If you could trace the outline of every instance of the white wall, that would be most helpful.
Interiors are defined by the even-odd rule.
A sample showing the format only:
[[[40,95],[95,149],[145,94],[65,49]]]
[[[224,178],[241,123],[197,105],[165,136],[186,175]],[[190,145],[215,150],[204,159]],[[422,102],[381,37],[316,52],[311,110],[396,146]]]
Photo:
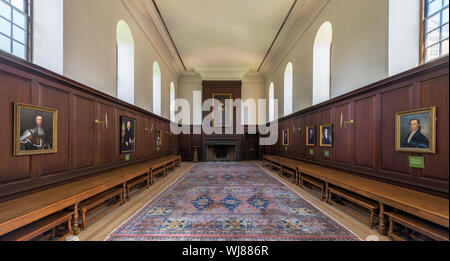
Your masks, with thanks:
[[[388,69],[388,0],[316,0],[324,3],[324,7],[319,10],[309,12],[311,24],[301,33],[288,36],[298,40],[285,56],[271,57],[267,64],[276,64],[266,74],[266,98],[270,82],[274,82],[275,90],[275,99],[279,99],[279,117],[283,112],[283,100],[284,72],[288,62],[292,62],[294,69],[294,112],[312,106],[313,66],[313,45],[318,29],[324,22],[328,21],[332,24],[333,30],[332,57],[332,75],[331,98],[336,97],[387,77]],[[305,17],[304,21],[309,20]],[[273,61],[281,61],[276,63]]]
[[[242,91],[241,95],[242,103],[249,99],[253,99],[255,106],[248,109],[248,117],[246,122],[244,117],[241,118],[243,124],[255,125],[260,123],[261,124],[265,123],[265,116],[263,122],[259,122],[258,113],[265,111],[258,108],[258,99],[265,99],[265,79],[263,75],[259,73],[249,72],[242,79]],[[244,114],[244,108],[242,112]]]
[[[60,74],[63,74],[63,18],[64,16],[63,11],[64,1],[60,0],[39,0],[33,2],[33,57],[32,59],[33,63]]]
[[[189,124],[202,125],[202,114],[201,110],[202,102],[202,98],[200,95],[200,101],[195,104],[193,96],[194,91],[202,92],[202,79],[199,73],[189,72],[180,75],[177,88],[176,95],[177,99],[179,98],[187,100],[190,105],[190,117],[189,122],[183,122],[183,124]]]
[[[154,61],[159,61],[162,77],[162,83],[161,116],[170,119],[169,86],[172,81],[177,83],[177,75],[173,74],[174,70],[167,65],[159,54],[162,50],[155,50],[152,40],[144,31],[142,24],[138,24],[128,9],[121,0],[64,0],[64,75],[117,98],[116,67],[116,26],[119,20],[124,20],[129,26],[133,35],[135,47],[135,105],[152,112],[153,108],[153,75],[152,70]],[[155,26],[147,22],[144,26]]]
[[[391,76],[413,68],[419,65],[420,61],[420,55],[419,51],[420,45],[420,10],[421,0],[389,0],[389,76]]]

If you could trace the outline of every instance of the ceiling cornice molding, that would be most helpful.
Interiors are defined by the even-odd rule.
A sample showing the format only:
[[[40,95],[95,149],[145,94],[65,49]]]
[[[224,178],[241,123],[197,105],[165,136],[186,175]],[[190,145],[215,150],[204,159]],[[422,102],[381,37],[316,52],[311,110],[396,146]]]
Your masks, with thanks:
[[[243,85],[250,84],[265,84],[265,78],[263,74],[259,72],[248,72],[243,76],[242,81]]]
[[[203,79],[202,78],[200,74],[196,72],[192,72],[188,71],[188,72],[181,73],[178,80],[179,84],[201,84]]]
[[[285,28],[281,33],[264,63],[259,71],[265,75],[266,79],[270,79],[270,78],[274,72],[292,51],[302,38],[304,34],[311,26],[318,16],[329,2],[329,0],[306,0],[302,3],[297,5],[294,9],[292,13],[297,15],[291,15],[286,24]],[[305,13],[310,11],[309,15]],[[291,37],[293,36],[299,36],[297,37]]]
[[[168,50],[169,50],[173,58],[177,60],[182,66],[184,71],[187,71],[186,67],[182,59],[181,55],[180,55],[164,21],[155,1],[151,0],[142,0],[142,1],[149,16],[155,25]]]
[[[182,64],[176,55],[174,56],[170,49],[170,45],[167,45],[166,42],[161,34],[157,24],[151,19],[149,19],[148,15],[142,15],[137,6],[137,4],[145,5],[148,0],[121,0],[142,31],[156,52],[168,69],[172,74],[174,78],[178,78],[181,73],[185,72],[184,68]],[[145,6],[143,7],[147,10]]]
[[[204,80],[209,81],[228,81],[228,80],[232,81],[237,80],[241,80],[247,71],[201,71],[203,72],[199,72]]]

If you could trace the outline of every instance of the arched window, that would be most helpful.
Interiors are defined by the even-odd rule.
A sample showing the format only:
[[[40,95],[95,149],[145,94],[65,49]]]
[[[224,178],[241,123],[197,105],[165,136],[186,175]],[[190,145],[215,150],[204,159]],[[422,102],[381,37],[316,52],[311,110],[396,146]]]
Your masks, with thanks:
[[[173,123],[175,120],[175,86],[173,82],[171,82],[170,85],[170,119]]]
[[[323,102],[330,99],[331,85],[331,56],[332,34],[332,26],[330,22],[325,22],[319,29],[316,36],[314,44],[313,57],[313,105]]]
[[[269,122],[271,122],[275,120],[275,115],[274,98],[275,100],[274,93],[274,86],[273,81],[270,85],[269,90]]]
[[[117,97],[122,100],[129,103],[134,104],[134,42],[132,34],[130,29],[125,21],[120,20],[117,25],[117,30],[116,34],[117,40]]]
[[[284,114],[285,116],[291,114],[293,111],[293,67],[291,62],[289,62],[287,66],[285,71],[284,82]]]
[[[158,62],[155,61],[153,65],[153,113],[158,114],[156,115],[161,115],[161,73],[160,68]]]

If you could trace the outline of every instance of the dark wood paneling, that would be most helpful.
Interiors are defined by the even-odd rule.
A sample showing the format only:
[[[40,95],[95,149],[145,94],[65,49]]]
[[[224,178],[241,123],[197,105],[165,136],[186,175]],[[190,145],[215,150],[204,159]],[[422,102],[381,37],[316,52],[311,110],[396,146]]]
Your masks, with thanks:
[[[115,144],[117,141],[115,138],[115,130],[114,125],[115,127],[114,107],[108,104],[98,103],[98,111],[97,118],[101,121],[106,121],[106,117],[108,120],[108,127],[96,126],[98,130],[97,132],[98,148],[98,164],[106,164],[110,163],[114,161],[114,152]]]
[[[0,143],[4,149],[0,151],[0,200],[17,196],[32,190],[36,190],[87,176],[94,175],[103,170],[134,163],[136,161],[168,155],[172,146],[178,146],[177,137],[169,138],[169,124],[168,120],[93,89],[67,78],[7,54],[0,53],[0,115],[4,121],[4,125],[0,132]],[[53,154],[13,157],[13,144],[14,102],[19,102],[53,108],[58,110],[58,152]],[[119,119],[121,115],[137,119],[136,153],[130,153],[131,158],[129,162],[124,161],[125,155],[119,155]],[[160,151],[155,151],[155,130],[159,127],[163,132],[163,145]],[[108,115],[109,128],[103,128],[95,123],[96,118],[101,121],[105,121],[105,114]],[[144,132],[146,122],[149,128],[154,124],[153,132],[148,134]]]
[[[381,94],[381,125],[382,123],[381,135],[383,142],[381,145],[381,166],[382,170],[390,171],[410,175],[408,160],[408,155],[404,153],[395,152],[395,116],[397,112],[407,111],[411,108],[410,103],[411,97],[412,85],[396,89]]]
[[[352,104],[348,103],[336,107],[335,112],[334,141],[335,160],[340,163],[348,164],[352,164],[352,156],[353,140],[351,136],[351,128],[343,123],[346,121],[349,121],[352,117]]]
[[[426,167],[422,172],[420,178],[427,179],[431,179],[440,182],[447,182],[449,177],[449,116],[449,78],[447,74],[446,76],[436,78],[421,82],[420,85],[420,103],[422,108],[436,106],[437,108],[437,128],[436,132],[438,135],[437,150],[437,154],[435,155],[424,154]]]
[[[0,184],[10,182],[27,179],[31,179],[31,156],[17,157],[13,157],[14,127],[14,102],[31,103],[32,95],[31,80],[23,78],[2,71],[0,66],[0,117],[3,121],[2,128],[0,128],[1,141],[0,160]]]
[[[40,177],[55,173],[68,171],[70,170],[69,155],[69,122],[64,120],[62,121],[58,121],[58,134],[57,139],[58,153],[54,154],[49,154],[41,156],[42,160]],[[41,105],[45,107],[57,109],[59,119],[68,119],[69,115],[69,93],[56,88],[43,85],[41,85],[40,88]]]
[[[377,164],[376,151],[376,114],[375,101],[376,103],[375,95],[367,98],[355,101],[355,108],[354,113],[355,117],[354,134],[355,134],[354,139],[355,144],[354,146],[355,150],[354,159],[355,165],[358,165],[375,169]]]
[[[309,156],[309,147],[305,147],[305,132],[300,135],[298,147],[298,151],[291,149],[286,152],[282,151],[282,146],[280,142],[264,151],[352,172],[356,174],[393,184],[399,185],[442,196],[448,198],[449,184],[449,134],[449,103],[448,56],[362,88],[320,104],[284,117],[279,120],[279,132],[296,121],[304,131],[305,126],[316,125],[318,131],[321,124],[334,123],[334,146],[330,149],[331,155],[330,159],[326,159],[323,155],[325,149],[315,146],[315,156]],[[437,106],[437,154],[429,154],[398,152],[395,151],[395,115],[399,112],[412,110],[433,106]],[[425,156],[425,169],[409,168],[408,156]],[[354,119],[354,124],[347,123]]]
[[[298,125],[300,129],[296,133],[297,138],[298,136],[299,143],[298,147],[299,155],[304,156],[305,156],[307,152],[306,151],[305,146],[306,148],[306,118],[305,116],[302,116],[298,117]]]
[[[95,100],[88,99],[77,95],[76,100],[76,108],[75,125],[73,129],[75,137],[76,146],[71,147],[75,150],[75,158],[74,156],[75,163],[74,165],[76,169],[79,168],[93,167],[95,165],[96,153],[96,147],[95,117],[96,113],[95,106]]]

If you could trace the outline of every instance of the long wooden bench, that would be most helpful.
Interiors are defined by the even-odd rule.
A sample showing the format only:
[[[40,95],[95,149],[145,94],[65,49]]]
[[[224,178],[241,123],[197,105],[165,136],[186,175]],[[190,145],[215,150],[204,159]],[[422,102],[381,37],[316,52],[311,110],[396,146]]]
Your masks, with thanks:
[[[82,202],[78,206],[82,220],[82,229],[85,230],[87,226],[101,217],[105,215],[113,209],[123,204],[124,203],[123,194],[123,190],[122,186],[117,188],[114,188],[99,194]],[[120,199],[112,203],[114,204],[109,205],[109,200],[116,198],[117,196]],[[94,215],[88,220],[85,218],[91,214],[89,213],[94,213]]]
[[[127,182],[126,185],[126,192],[127,200],[131,200],[130,199],[132,193],[132,189],[136,187],[141,184],[146,183],[145,189],[146,188],[148,189],[150,186],[150,177],[148,173],[144,175],[136,178]],[[137,192],[137,190],[134,191]],[[125,201],[125,198],[124,199]]]
[[[298,178],[299,178],[296,165],[288,159],[272,155],[264,155],[263,158],[263,166],[265,166],[271,168],[272,170],[275,169],[279,170],[280,176],[284,173],[288,173],[292,178],[292,182],[296,184],[300,183]]]
[[[72,226],[74,233],[78,234],[80,230],[78,224],[80,203],[86,200],[118,186],[122,186],[123,190],[123,198],[126,198],[126,183],[131,180],[151,172],[152,166],[160,162],[173,161],[180,161],[180,158],[176,156],[166,156],[159,158],[153,159],[123,167],[101,172],[96,175],[87,178],[40,191],[0,203],[0,236],[4,235],[21,228],[27,225],[68,208],[74,209]]]
[[[430,222],[445,227],[448,231],[449,225],[449,200],[444,198],[394,185],[359,176],[351,173],[301,161],[272,155],[264,155],[262,160],[267,161],[269,160],[279,162],[278,159],[288,160],[292,163],[296,165],[300,180],[304,174],[313,177],[326,183],[327,191],[330,186],[341,188],[377,202],[380,208],[378,218],[379,221],[378,232],[382,234],[387,234],[385,219],[385,206],[403,211],[407,213]]]
[[[166,162],[156,162],[158,163],[154,163],[151,167],[151,175],[150,173],[151,184],[154,184],[154,179],[156,175],[163,173],[164,177],[165,176],[167,175]]]
[[[385,215],[389,217],[389,222],[388,237],[395,240],[400,241],[405,241],[405,239],[398,233],[394,230],[394,226],[397,224],[404,226],[407,230],[409,229],[417,232],[437,241],[449,241],[449,231],[440,226],[423,220],[412,216],[399,213],[391,212],[385,212]]]
[[[304,189],[306,188],[305,183],[305,182],[316,187],[321,191],[320,197],[321,201],[325,199],[327,194],[326,190],[326,186],[325,182],[316,179],[308,176],[303,176],[300,180],[300,187]]]
[[[352,213],[361,220],[366,221],[369,225],[372,230],[376,224],[376,218],[375,213],[380,209],[378,203],[372,201],[364,198],[356,194],[348,192],[338,188],[328,187],[328,193],[327,202],[334,205],[339,208],[345,211],[348,210],[343,207],[336,201],[333,200],[333,195],[343,198],[369,211],[370,214],[368,219],[357,211]]]
[[[38,237],[51,230],[52,231],[50,237],[51,240],[54,240],[56,236],[55,230],[57,226],[66,223],[67,225],[67,233],[59,237],[58,241],[64,240],[69,236],[73,234],[71,223],[73,212],[69,212],[58,212],[40,220],[19,229],[9,233],[1,238],[0,236],[0,241],[29,241],[34,239]]]

